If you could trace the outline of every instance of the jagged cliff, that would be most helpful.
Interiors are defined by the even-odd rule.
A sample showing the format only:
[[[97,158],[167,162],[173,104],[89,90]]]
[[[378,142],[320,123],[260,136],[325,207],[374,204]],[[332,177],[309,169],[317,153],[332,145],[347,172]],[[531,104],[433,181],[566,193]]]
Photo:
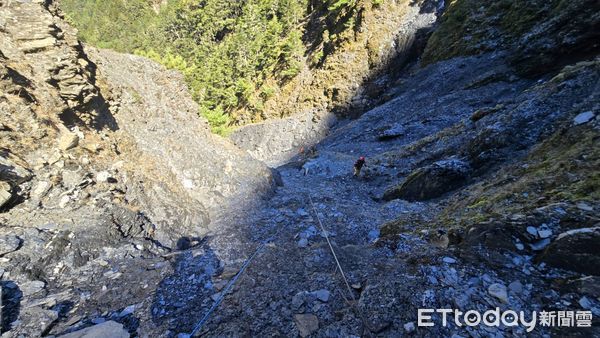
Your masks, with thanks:
[[[102,274],[102,262],[176,250],[182,239],[202,237],[211,231],[210,226],[221,214],[242,209],[270,193],[275,183],[271,170],[225,140],[211,134],[206,121],[198,116],[196,104],[192,101],[181,76],[145,59],[106,51],[85,50],[76,38],[75,31],[65,23],[55,3],[46,1],[10,1],[0,3],[0,244],[2,287],[4,301],[2,331],[14,335],[34,336],[49,333],[62,310],[55,308],[76,295],[71,290],[113,278]],[[36,303],[33,298],[53,294],[51,303]],[[128,278],[118,280],[126,285]]]

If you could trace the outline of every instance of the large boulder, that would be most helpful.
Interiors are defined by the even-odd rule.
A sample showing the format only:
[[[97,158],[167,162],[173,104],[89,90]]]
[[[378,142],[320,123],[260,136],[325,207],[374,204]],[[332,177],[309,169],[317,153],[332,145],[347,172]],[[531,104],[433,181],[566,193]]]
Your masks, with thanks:
[[[456,159],[447,159],[449,160],[438,161],[431,165],[416,170],[411,173],[402,184],[387,190],[384,194],[383,199],[387,201],[398,199],[402,199],[410,201],[422,201],[432,199],[463,186],[466,182],[470,172],[470,166],[466,162]]]
[[[540,259],[550,265],[556,267],[579,272],[591,275],[600,275],[600,257],[598,254],[598,243],[600,243],[600,227],[591,227],[572,230],[562,233],[552,242],[541,256]]]

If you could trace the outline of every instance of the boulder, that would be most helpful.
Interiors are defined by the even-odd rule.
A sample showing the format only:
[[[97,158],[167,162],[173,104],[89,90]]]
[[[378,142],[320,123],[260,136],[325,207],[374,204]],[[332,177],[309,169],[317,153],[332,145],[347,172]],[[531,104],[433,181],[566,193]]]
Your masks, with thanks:
[[[600,227],[594,227],[590,228],[584,228],[567,231],[562,233],[551,243],[540,257],[540,260],[551,266],[574,271],[590,275],[600,275],[600,257],[598,254],[598,243],[600,243]]]
[[[31,281],[24,283],[20,285],[20,288],[22,292],[25,297],[33,295],[39,293],[45,289],[45,283],[42,281],[37,280],[35,281]]]
[[[39,181],[33,188],[31,193],[31,197],[37,198],[41,198],[45,196],[52,187],[52,183],[51,182],[43,181]]]
[[[18,320],[12,323],[12,330],[8,332],[8,337],[36,337],[43,336],[54,324],[58,318],[58,312],[53,310],[45,309],[38,306],[32,307],[24,307],[19,313]]]
[[[294,314],[294,320],[298,329],[299,333],[301,337],[306,337],[317,331],[319,327],[319,323],[318,319],[315,315],[311,314]]]
[[[19,249],[22,243],[21,239],[15,235],[9,234],[8,235],[0,236],[0,256],[13,252]]]
[[[387,201],[398,199],[402,199],[410,201],[422,201],[432,199],[463,186],[466,182],[470,172],[470,167],[466,162],[455,159],[448,159],[450,160],[439,161],[429,166],[415,170],[409,175],[403,183],[398,186],[388,189],[384,194],[383,199]]]
[[[0,179],[13,185],[16,186],[31,179],[32,175],[31,171],[27,162],[18,156],[6,150],[2,150],[0,153]]]
[[[80,330],[60,336],[60,337],[65,338],[110,338],[129,338],[130,334],[123,328],[123,325],[114,321],[106,321],[106,322],[96,325]]]
[[[578,114],[573,121],[574,125],[579,125],[587,123],[593,119],[595,115],[594,114],[593,112],[589,111]]]
[[[319,300],[323,302],[328,302],[330,297],[330,293],[328,290],[322,289],[320,290],[314,291],[313,293],[316,297]]]
[[[396,124],[389,127],[381,132],[376,138],[380,141],[384,141],[394,139],[402,136],[405,135],[405,131],[404,127],[400,124]]]
[[[508,295],[507,288],[503,284],[495,283],[491,285],[490,285],[488,289],[488,293],[499,300],[504,303],[508,303]]]
[[[10,185],[6,182],[0,181],[0,208],[1,208],[7,204],[12,198],[12,189]]]
[[[79,144],[79,137],[74,133],[66,132],[61,135],[61,136],[58,142],[58,148],[63,151],[66,151],[75,147]]]

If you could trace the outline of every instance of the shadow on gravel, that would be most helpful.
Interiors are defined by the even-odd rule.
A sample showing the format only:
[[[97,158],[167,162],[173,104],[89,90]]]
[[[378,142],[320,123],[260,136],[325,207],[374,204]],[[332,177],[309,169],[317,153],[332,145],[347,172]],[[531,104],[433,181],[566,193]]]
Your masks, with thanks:
[[[214,294],[212,277],[219,274],[222,270],[220,261],[208,243],[209,238],[202,239],[189,237],[183,237],[178,240],[176,254],[172,259],[173,273],[163,279],[157,288],[151,309],[152,319],[157,326],[161,326],[168,330],[191,332],[199,319],[204,313],[204,309],[212,304],[211,296]]]
[[[20,304],[23,294],[17,284],[12,281],[0,281],[1,301],[1,317],[0,334],[1,334],[10,330],[10,324],[18,319],[20,311]]]

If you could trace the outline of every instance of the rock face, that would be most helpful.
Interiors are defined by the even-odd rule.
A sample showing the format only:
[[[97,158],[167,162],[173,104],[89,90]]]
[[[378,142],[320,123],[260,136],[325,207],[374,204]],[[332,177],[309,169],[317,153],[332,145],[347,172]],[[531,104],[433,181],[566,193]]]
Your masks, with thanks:
[[[460,0],[449,4],[445,14],[442,18],[439,26],[428,41],[423,57],[424,62],[428,64],[459,55],[472,55],[496,50],[500,47],[511,51],[510,61],[520,74],[530,76],[542,74],[551,70],[555,70],[575,60],[583,60],[598,53],[600,47],[596,42],[599,36],[598,29],[600,25],[600,6],[596,0],[554,1],[516,1],[505,0],[483,3],[476,0]]]
[[[3,290],[10,289],[3,311],[2,331],[10,330],[9,335],[37,336],[72,331],[71,325],[89,326],[91,318],[78,322],[75,317],[109,308],[122,313],[122,303],[136,304],[149,297],[150,286],[158,285],[169,266],[160,257],[188,242],[197,244],[206,233],[220,231],[217,221],[222,215],[247,208],[271,193],[274,186],[273,171],[227,140],[210,134],[205,120],[198,117],[196,104],[192,101],[181,76],[145,59],[106,51],[84,50],[54,1],[10,1],[0,4],[0,273]],[[109,326],[106,336],[129,336],[128,332]],[[75,336],[98,336],[102,325]],[[68,306],[73,322],[57,320],[67,316],[63,306]],[[101,303],[87,302],[92,297]]]
[[[301,148],[308,148],[313,145],[325,136],[330,130],[337,120],[333,114],[326,114],[324,115],[313,112],[308,112],[303,114],[299,114],[286,118],[278,120],[270,120],[263,123],[246,125],[234,131],[230,137],[234,144],[245,150],[255,158],[260,160],[271,166],[276,166],[284,164],[290,159],[298,154]]]
[[[598,254],[598,244],[600,240],[600,227],[584,228],[567,231],[559,235],[548,247],[540,257],[540,260],[546,262],[550,265],[561,268],[575,271],[590,275],[600,275],[600,258]]]
[[[181,75],[175,71],[170,72],[153,62],[143,58],[106,51],[90,49],[85,50],[99,68],[99,76],[104,77],[109,84],[120,84],[110,88],[119,108],[115,109],[116,120],[121,132],[131,136],[135,150],[142,159],[138,168],[132,168],[136,174],[148,175],[143,171],[153,172],[142,184],[142,196],[137,192],[130,195],[131,200],[139,200],[149,212],[151,219],[171,225],[180,222],[173,209],[177,202],[179,192],[173,196],[173,202],[166,203],[169,207],[165,209],[160,191],[175,184],[193,199],[180,205],[197,205],[196,209],[217,213],[232,206],[239,207],[269,193],[275,182],[271,170],[226,140],[210,133],[207,122],[199,117],[197,105],[188,93]],[[201,224],[196,216],[191,216],[183,225],[191,229]],[[148,191],[154,191],[157,195],[147,200],[143,194]],[[159,188],[159,182],[169,183]]]
[[[409,175],[403,183],[396,187],[386,190],[383,196],[384,200],[402,199],[410,201],[418,201],[427,200],[438,197],[448,192],[456,189],[465,184],[470,171],[469,165],[463,161],[453,159],[440,161],[426,167],[417,169]]]
[[[402,67],[410,59],[416,57],[415,49],[420,51],[419,40],[434,25],[445,1],[430,0],[406,3],[402,2],[382,2],[377,8],[367,1],[364,5],[368,8],[360,12],[360,22],[351,37],[347,37],[349,43],[340,44],[331,55],[328,55],[323,65],[317,68],[305,67],[300,74],[284,86],[265,105],[265,115],[273,119],[244,126],[234,131],[230,137],[237,146],[246,150],[256,158],[272,166],[281,165],[298,153],[301,147],[311,146],[325,137],[337,120],[336,114],[355,116],[380,100],[381,95],[389,84],[389,80],[384,77],[375,78],[373,74],[380,73],[385,74],[391,69]],[[311,27],[317,32],[321,27]],[[278,119],[281,115],[287,118]]]
[[[97,87],[93,84],[94,68],[86,59],[73,29],[58,17],[58,10],[52,2],[34,1],[15,1],[3,7],[0,13],[0,24],[3,28],[0,45],[2,64],[0,71],[4,78],[9,77],[12,83],[6,81],[3,86],[6,92],[30,101],[35,101],[46,111],[39,111],[52,121],[59,117],[66,123],[70,124],[80,121],[89,124],[100,124],[109,122],[104,119],[103,112],[104,106]]]

